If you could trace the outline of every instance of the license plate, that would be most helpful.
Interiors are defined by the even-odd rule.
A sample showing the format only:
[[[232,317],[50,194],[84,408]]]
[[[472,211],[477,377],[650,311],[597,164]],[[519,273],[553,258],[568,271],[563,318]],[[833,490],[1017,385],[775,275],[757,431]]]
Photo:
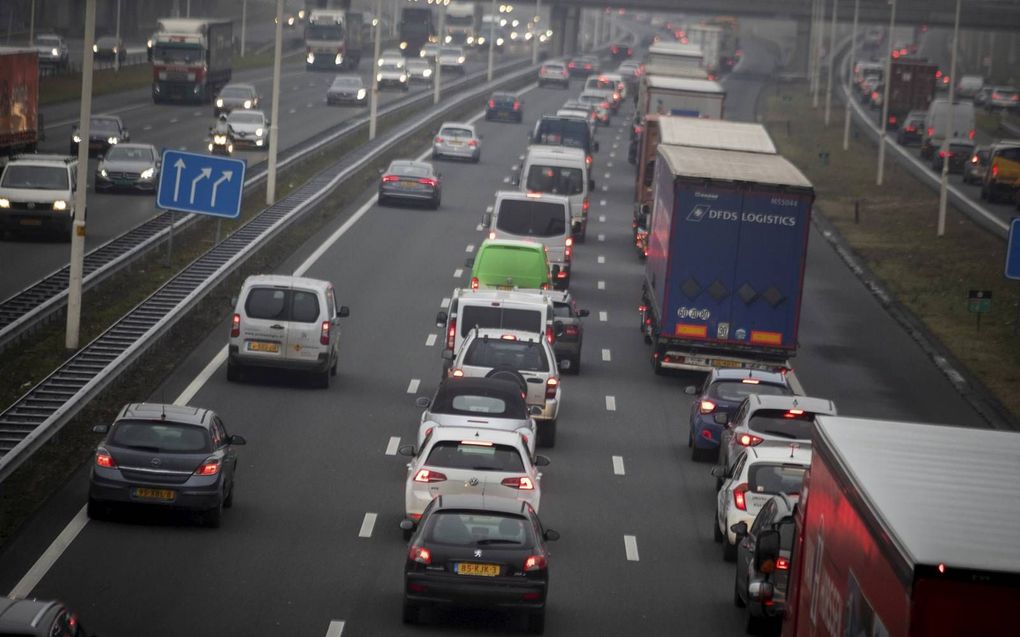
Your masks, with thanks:
[[[507,290],[511,291],[515,288],[514,287],[509,285],[498,285],[497,284],[496,289],[501,290]]]
[[[136,488],[134,491],[135,496],[140,498],[167,501],[171,501],[175,499],[176,495],[175,491],[164,489]]]
[[[19,223],[23,226],[42,226],[42,221],[38,219],[21,219]]]
[[[684,362],[688,364],[695,365],[706,365],[708,361],[704,358],[687,356],[689,357],[685,357]]]
[[[400,188],[407,190],[413,190],[417,188],[419,184],[412,182],[404,181],[400,181],[402,182],[398,182]]]
[[[275,353],[279,353],[280,346],[278,343],[258,342],[250,342],[247,348],[251,351],[255,351]]]
[[[713,367],[726,368],[738,368],[743,365],[739,362],[730,360],[722,359],[713,359]]]
[[[494,577],[499,575],[500,567],[494,564],[464,563],[457,563],[456,568],[457,574],[479,576]]]

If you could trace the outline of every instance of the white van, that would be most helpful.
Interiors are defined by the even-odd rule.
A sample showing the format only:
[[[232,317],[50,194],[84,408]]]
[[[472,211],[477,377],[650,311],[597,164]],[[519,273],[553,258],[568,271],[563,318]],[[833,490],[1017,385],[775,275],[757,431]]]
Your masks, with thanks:
[[[921,145],[921,157],[929,161],[934,154],[941,146],[946,137],[949,126],[949,100],[945,98],[939,98],[932,101],[926,116]],[[974,107],[972,101],[956,101],[953,105],[953,113],[954,125],[948,133],[949,138],[965,138],[974,139],[976,126],[975,121]]]
[[[595,185],[586,162],[584,153],[581,149],[563,146],[532,145],[528,147],[527,154],[520,173],[514,176],[514,184],[520,187],[522,192],[543,193],[566,196],[570,200],[572,237],[580,243],[585,240],[590,204],[590,193],[595,190]]]
[[[244,367],[271,367],[312,372],[315,376],[317,387],[328,388],[331,376],[336,376],[338,363],[339,319],[350,315],[347,306],[337,307],[333,285],[328,281],[284,275],[253,275],[246,279],[237,298],[231,324],[228,351],[227,377],[229,381],[239,381]]]
[[[566,196],[533,192],[497,191],[492,214],[487,214],[484,223],[489,229],[488,239],[510,239],[532,241],[544,246],[549,263],[552,282],[557,289],[566,289],[569,285],[573,241],[571,229],[571,203]],[[557,170],[552,167],[545,170]]]

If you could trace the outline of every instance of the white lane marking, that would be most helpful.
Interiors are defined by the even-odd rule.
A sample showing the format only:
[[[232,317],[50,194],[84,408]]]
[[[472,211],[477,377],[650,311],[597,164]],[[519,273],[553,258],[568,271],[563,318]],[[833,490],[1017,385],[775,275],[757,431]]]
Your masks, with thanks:
[[[603,347],[602,352],[602,360],[605,362],[611,362],[611,350]]]
[[[306,103],[306,108],[311,108],[313,107],[313,103]]]
[[[605,290],[605,285],[606,285],[604,280],[599,280],[597,283],[597,289],[600,290]]]
[[[474,244],[468,244],[465,249],[465,253],[470,253],[474,252],[475,247]]]
[[[476,231],[480,231],[478,232],[484,231],[484,227],[483,224],[479,223],[476,227]]]
[[[605,311],[600,311],[599,314],[599,318],[600,322],[607,322],[608,320],[608,313]]]
[[[630,535],[624,535],[626,557],[628,561],[639,561],[639,557],[636,536]]]
[[[320,246],[295,270],[294,276],[303,276],[312,266],[317,261],[363,216],[375,205],[378,197],[374,196],[364,204]]]
[[[345,626],[345,622],[338,620],[331,620],[327,630],[326,637],[341,637]]]
[[[600,223],[605,223],[606,221],[606,216],[604,215],[600,215],[598,219]],[[603,199],[603,206],[604,204],[605,203]]]
[[[441,301],[440,308],[445,309],[449,307],[451,302],[451,299],[447,297],[443,297]]]
[[[489,213],[493,212],[494,206],[492,205],[488,205],[486,208],[486,212]]]
[[[606,263],[605,262],[605,256],[603,255],[599,255],[597,258],[597,263],[602,264]]]
[[[193,116],[196,117],[202,116],[202,112],[200,111],[195,111],[194,113],[193,111]]]
[[[611,173],[607,172],[604,173],[604,178],[609,179],[611,175]]]
[[[359,533],[359,537],[364,538],[370,538],[372,534],[377,517],[377,513],[369,512],[365,514]]]
[[[609,188],[608,185],[603,185],[602,187],[602,191],[604,192],[608,192]]]
[[[613,147],[614,150],[618,148],[619,144],[614,142]],[[618,133],[617,138],[618,140],[620,137]]]
[[[605,234],[598,234],[597,238],[599,242],[604,242],[606,237]]]
[[[147,131],[152,129],[152,126],[150,125],[145,125],[144,127],[143,125],[143,130]]]
[[[518,158],[519,161],[524,161],[525,157],[525,155],[519,155]]]
[[[795,394],[800,395],[806,395],[803,387],[798,377],[794,371],[790,371],[788,374],[788,381]]]
[[[615,397],[611,395],[607,395],[605,398],[605,405],[607,411],[616,411],[616,404]]]
[[[419,387],[420,383],[420,379],[414,378],[410,380],[406,393],[412,394],[416,393]]]
[[[438,336],[434,333],[428,335],[425,343],[426,347],[433,347],[435,344]]]
[[[170,124],[175,124],[179,122],[178,118],[171,118],[169,121]]]
[[[613,163],[612,161],[608,161],[607,164],[607,168],[611,168],[613,167]]]
[[[296,108],[292,108],[287,112],[290,114],[295,114],[296,112]]]
[[[625,475],[624,462],[622,456],[612,456],[613,471],[615,475]]]
[[[385,453],[387,455],[396,455],[400,444],[401,438],[398,436],[391,436],[387,445]]]
[[[510,176],[505,176],[503,179],[503,183],[509,183],[510,181]]]
[[[8,596],[12,598],[22,598],[28,596],[60,556],[73,541],[88,522],[86,507],[83,506],[74,517],[27,572],[11,591]]]
[[[615,158],[615,152],[610,152],[609,155],[610,158]],[[609,166],[611,167],[612,162],[608,162]]]
[[[182,392],[174,401],[174,405],[187,405],[204,385],[227,359],[228,351],[225,345],[201,371]]]
[[[607,205],[607,201],[605,199],[601,199],[599,203],[600,206],[605,206]]]
[[[453,274],[453,278],[461,278],[463,275],[463,270],[462,268],[458,268],[454,270]]]

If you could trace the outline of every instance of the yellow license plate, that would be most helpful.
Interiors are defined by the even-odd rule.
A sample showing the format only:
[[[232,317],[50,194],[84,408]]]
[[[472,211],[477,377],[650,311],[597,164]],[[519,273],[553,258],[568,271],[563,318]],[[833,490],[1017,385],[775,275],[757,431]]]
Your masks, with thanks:
[[[464,563],[458,563],[456,569],[457,574],[466,575],[494,577],[499,575],[500,569],[498,565],[492,564]]]
[[[176,496],[175,491],[165,489],[135,488],[135,496],[141,498],[168,501],[174,500]]]
[[[278,353],[280,348],[279,343],[257,342],[250,342],[247,348],[251,351],[258,351],[263,352]]]
[[[721,359],[713,359],[713,366],[723,368],[737,368],[741,367],[741,363],[736,361]]]

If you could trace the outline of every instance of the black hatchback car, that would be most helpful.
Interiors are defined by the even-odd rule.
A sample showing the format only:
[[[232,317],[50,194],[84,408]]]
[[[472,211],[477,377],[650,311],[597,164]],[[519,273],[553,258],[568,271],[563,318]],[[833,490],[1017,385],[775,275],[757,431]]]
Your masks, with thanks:
[[[485,115],[485,120],[504,120],[513,121],[519,123],[523,122],[523,107],[519,98],[512,93],[502,92],[496,92],[491,95],[487,103]]]
[[[545,542],[559,539],[557,531],[544,529],[536,513],[528,503],[512,498],[472,495],[444,495],[436,498],[427,506],[416,526],[409,520],[401,521],[404,530],[416,528],[408,546],[404,580],[403,622],[416,624],[423,608],[434,606],[465,607],[485,607],[520,610],[526,613],[530,632],[540,634],[544,631],[545,607],[548,589],[548,552]]]
[[[576,375],[580,373],[581,363],[581,350],[583,343],[584,328],[581,319],[590,315],[588,309],[578,309],[574,300],[568,291],[552,291],[548,293],[553,301],[557,334],[553,347],[557,361],[570,360],[569,373]]]
[[[897,142],[901,145],[906,146],[915,143],[920,144],[923,137],[926,115],[926,111],[910,111],[904,119],[897,133]]]
[[[228,434],[222,421],[212,410],[168,404],[133,403],[122,408],[112,425],[97,425],[92,431],[108,435],[97,447],[91,472],[87,513],[90,518],[104,518],[110,504],[147,504],[203,513],[206,525],[216,528],[221,524],[222,509],[232,507],[237,459],[235,447],[247,443],[242,436]]]
[[[12,599],[0,596],[0,635],[7,636],[60,637],[86,637],[90,634],[82,627],[76,614],[59,602],[30,599]]]

